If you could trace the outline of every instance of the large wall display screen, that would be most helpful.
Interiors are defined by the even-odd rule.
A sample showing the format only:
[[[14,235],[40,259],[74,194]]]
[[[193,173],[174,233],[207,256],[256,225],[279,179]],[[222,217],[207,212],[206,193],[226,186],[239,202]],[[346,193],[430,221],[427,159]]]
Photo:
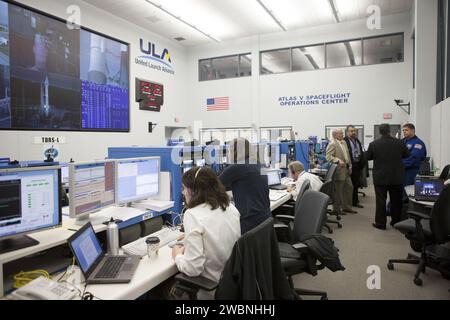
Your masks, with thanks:
[[[82,131],[129,131],[129,44],[80,28],[70,28],[64,21],[12,3],[0,1],[0,129],[13,130],[59,130]]]

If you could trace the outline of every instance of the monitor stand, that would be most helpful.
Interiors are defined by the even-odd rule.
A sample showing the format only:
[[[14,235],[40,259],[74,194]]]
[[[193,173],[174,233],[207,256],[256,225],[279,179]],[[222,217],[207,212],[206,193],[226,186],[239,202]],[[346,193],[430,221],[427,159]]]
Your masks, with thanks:
[[[0,254],[1,254],[33,246],[38,245],[39,243],[40,242],[30,237],[25,235],[26,236],[23,236],[15,237],[3,240],[0,240]]]

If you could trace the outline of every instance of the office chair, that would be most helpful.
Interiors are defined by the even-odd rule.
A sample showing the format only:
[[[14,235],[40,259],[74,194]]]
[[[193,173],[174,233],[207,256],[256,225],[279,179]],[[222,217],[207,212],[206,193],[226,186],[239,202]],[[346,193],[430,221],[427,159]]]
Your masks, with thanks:
[[[394,270],[394,263],[413,264],[418,264],[414,278],[414,283],[419,286],[423,284],[419,274],[425,273],[426,266],[441,272],[444,278],[450,278],[450,249],[440,245],[450,241],[450,184],[443,189],[441,194],[435,203],[430,216],[416,211],[408,211],[409,219],[396,223],[394,227],[405,235],[408,240],[416,242],[421,248],[421,256],[419,257],[412,254],[408,254],[407,259],[389,259],[387,266],[389,270]]]
[[[329,181],[331,181],[333,178],[337,168],[337,164],[331,164],[329,168],[325,177],[324,182]]]
[[[421,162],[418,174],[421,175],[426,176],[430,176],[431,174],[431,170],[430,157],[427,157]]]
[[[446,165],[442,171],[440,175],[440,179],[446,180],[450,179],[450,165]]]
[[[324,183],[319,191],[329,196],[329,205],[333,205],[336,195],[335,190],[334,179],[337,167],[337,164],[332,164],[329,169],[326,176]],[[340,223],[341,217],[339,212],[333,212],[333,210],[327,210],[328,214],[336,216],[337,221],[327,218],[326,222],[323,227],[326,228],[330,234],[334,233],[329,224],[336,224],[338,228],[342,228],[342,224]]]
[[[317,275],[317,270],[321,270],[325,267],[321,265],[316,265],[316,259],[311,256],[307,245],[301,242],[305,235],[320,234],[326,218],[329,198],[326,194],[308,189],[304,194],[300,201],[298,208],[297,206],[295,217],[287,216],[289,215],[275,216],[278,220],[290,222],[294,219],[293,224],[276,224],[274,229],[278,230],[289,229],[290,233],[290,237],[289,242],[279,242],[281,261],[283,267],[288,278],[289,283],[297,299],[302,295],[320,296],[322,300],[327,300],[327,293],[322,291],[315,291],[295,288],[293,282],[292,276],[300,273],[307,272],[314,276]]]
[[[306,180],[302,185],[298,193],[297,198],[294,204],[290,203],[283,204],[280,208],[285,209],[287,210],[281,210],[286,212],[283,212],[283,214],[285,213],[290,215],[295,216],[295,212],[299,203],[301,198],[306,191],[309,190],[311,185],[309,180]]]
[[[216,290],[215,295],[215,299],[228,300],[234,299],[253,300],[293,299],[294,297],[282,267],[273,222],[273,218],[269,218],[253,229],[244,234],[235,244],[231,255],[225,267],[219,283],[210,280],[203,277],[189,277],[181,273],[177,274],[174,278],[178,281],[177,288],[187,293],[192,300],[197,299],[197,293],[199,289],[210,291]],[[252,275],[250,279],[256,278],[255,275],[264,275],[264,279],[270,279],[269,284],[272,288],[265,287],[260,289],[256,279],[254,289],[245,273],[245,269]],[[238,264],[233,263],[233,255],[250,259],[250,263],[244,260],[238,261]],[[235,281],[235,272],[240,273],[238,279],[242,278],[236,285],[231,283]],[[271,261],[268,263],[262,263],[260,262]],[[265,250],[260,250],[262,246]]]

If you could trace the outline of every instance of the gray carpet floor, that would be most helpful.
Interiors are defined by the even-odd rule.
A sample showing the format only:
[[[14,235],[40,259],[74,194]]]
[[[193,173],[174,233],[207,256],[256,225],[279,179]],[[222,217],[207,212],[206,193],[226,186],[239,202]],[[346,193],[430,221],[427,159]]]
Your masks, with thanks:
[[[413,253],[408,240],[399,232],[394,229],[388,224],[387,230],[383,231],[372,227],[375,213],[375,198],[373,187],[365,188],[366,197],[360,197],[361,204],[365,205],[363,209],[358,209],[358,213],[342,216],[343,229],[332,226],[334,233],[329,235],[325,229],[323,233],[333,239],[340,250],[340,258],[346,270],[333,273],[327,269],[321,270],[316,277],[306,274],[294,276],[294,285],[299,288],[327,291],[330,300],[393,300],[404,299],[408,300],[423,299],[450,300],[450,281],[441,277],[440,273],[430,269],[421,277],[424,284],[420,287],[412,283],[416,265],[395,265],[395,269],[391,271],[387,269],[387,262],[389,258],[404,259],[408,253]],[[367,286],[367,280],[372,275],[367,273],[368,267],[374,265],[379,266],[381,288],[369,290]]]

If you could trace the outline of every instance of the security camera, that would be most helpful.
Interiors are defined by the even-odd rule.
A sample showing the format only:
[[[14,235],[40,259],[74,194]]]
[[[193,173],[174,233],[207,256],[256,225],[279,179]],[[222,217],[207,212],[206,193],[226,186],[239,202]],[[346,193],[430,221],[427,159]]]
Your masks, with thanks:
[[[398,105],[399,105],[404,102],[403,101],[402,99],[394,99],[395,103]]]

